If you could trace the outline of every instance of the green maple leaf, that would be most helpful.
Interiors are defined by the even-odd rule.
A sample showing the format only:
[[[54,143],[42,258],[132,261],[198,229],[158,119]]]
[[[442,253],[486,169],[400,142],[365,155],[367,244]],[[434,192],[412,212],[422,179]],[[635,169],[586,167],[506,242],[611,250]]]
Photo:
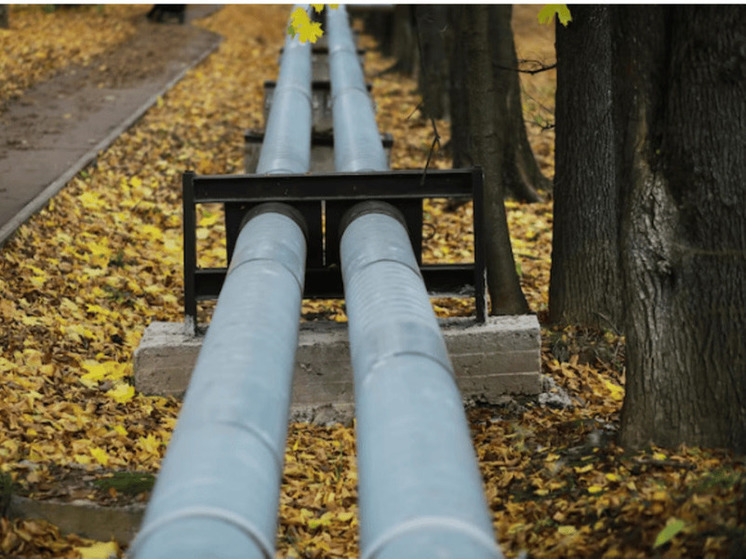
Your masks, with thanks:
[[[653,545],[653,549],[666,544],[685,527],[685,521],[675,518],[670,518],[665,527],[658,534]]]
[[[556,14],[561,24],[566,27],[569,22],[573,20],[567,4],[546,4],[541,10],[538,15],[538,20],[540,24],[547,24],[551,22]]]

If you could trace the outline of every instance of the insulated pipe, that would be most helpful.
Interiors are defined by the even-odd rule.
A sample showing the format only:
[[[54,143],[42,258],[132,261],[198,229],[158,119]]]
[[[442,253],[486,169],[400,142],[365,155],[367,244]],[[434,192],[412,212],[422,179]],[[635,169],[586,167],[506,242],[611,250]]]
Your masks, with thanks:
[[[327,8],[328,45],[331,85],[333,118],[335,169],[340,172],[352,172],[383,171],[389,169],[376,122],[372,103],[365,86],[365,82],[345,8],[341,5],[335,9]]]
[[[342,220],[340,250],[355,388],[361,559],[499,559],[503,557],[496,543],[468,426],[452,366],[401,215],[393,206],[380,202],[366,202],[353,207]],[[328,11],[328,21],[335,141],[335,162],[338,171],[387,170],[370,101],[345,101],[363,89],[361,69],[350,70],[351,35],[343,7]]]
[[[274,559],[277,516],[305,270],[306,246],[303,218],[297,210],[284,204],[266,204],[253,208],[244,220],[221,293],[192,375],[187,394],[139,534],[131,547],[130,556],[140,559],[196,558]],[[308,168],[311,129],[310,48],[288,38],[285,47],[280,77],[267,127],[258,173],[304,173]]]
[[[279,75],[273,97],[260,156],[255,174],[283,174],[306,173],[310,167],[312,108],[311,78],[312,72],[310,43],[301,43],[298,39],[287,36],[281,61]]]

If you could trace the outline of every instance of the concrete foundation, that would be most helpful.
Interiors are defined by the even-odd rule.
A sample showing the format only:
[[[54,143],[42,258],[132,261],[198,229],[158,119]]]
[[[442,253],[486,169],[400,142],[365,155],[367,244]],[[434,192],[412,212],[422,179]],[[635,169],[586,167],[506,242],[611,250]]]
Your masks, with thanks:
[[[540,368],[540,332],[538,320],[532,315],[505,317],[489,317],[485,324],[477,324],[473,318],[441,319],[441,327],[456,374],[457,383],[465,401],[496,403],[500,397],[509,394],[535,395],[541,391]],[[301,323],[293,387],[292,420],[322,423],[350,420],[354,408],[354,394],[346,325],[330,322]],[[203,338],[187,332],[183,323],[154,322],[147,327],[141,342],[134,355],[135,384],[139,391],[148,394],[181,397],[186,390]]]

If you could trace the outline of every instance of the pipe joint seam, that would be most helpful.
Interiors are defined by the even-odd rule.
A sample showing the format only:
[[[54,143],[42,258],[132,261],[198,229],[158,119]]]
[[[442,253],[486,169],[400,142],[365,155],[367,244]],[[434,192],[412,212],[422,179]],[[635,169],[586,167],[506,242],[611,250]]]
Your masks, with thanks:
[[[274,546],[264,538],[259,529],[252,523],[234,512],[215,507],[189,507],[162,517],[142,529],[137,535],[130,547],[130,552],[133,557],[137,556],[138,549],[148,537],[160,530],[166,525],[188,518],[204,518],[222,521],[233,526],[256,543],[265,559],[272,559]]]
[[[309,239],[309,233],[307,224],[305,219],[301,212],[295,207],[285,203],[279,202],[265,202],[250,209],[244,216],[239,227],[239,233],[249,221],[262,214],[269,213],[277,213],[293,220],[301,230],[307,244]]]
[[[382,366],[390,359],[400,357],[409,356],[425,358],[434,363],[444,370],[448,375],[451,380],[456,391],[458,393],[458,387],[452,365],[449,361],[445,362],[426,352],[414,350],[404,350],[389,353],[382,355],[371,362],[365,373],[362,384],[362,390],[368,383],[372,382],[375,375],[374,369]]]
[[[344,96],[356,92],[363,94],[366,98],[372,105],[373,101],[371,100],[367,90],[364,86],[351,85],[338,90],[332,90],[331,101],[333,105],[335,101],[342,99]]]
[[[249,263],[262,262],[278,263],[281,268],[288,272],[294,278],[296,285],[297,285],[302,296],[304,289],[304,278],[298,278],[293,270],[285,264],[275,259],[263,257],[258,258],[252,258],[245,260],[234,266],[232,263],[227,272],[226,277],[226,281],[230,274],[239,268]]]
[[[489,552],[490,555],[496,559],[501,557],[493,538],[489,536],[474,526],[458,518],[435,516],[423,516],[402,523],[383,533],[366,548],[360,555],[360,559],[375,559],[382,549],[394,540],[414,531],[433,529],[431,530],[457,532],[469,538]]]
[[[308,101],[309,107],[312,107],[312,97],[310,93],[310,89],[300,86],[292,84],[281,84],[276,86],[274,90],[272,104],[274,105],[276,99],[278,95],[287,92],[295,92],[299,93]]]
[[[397,220],[409,234],[407,224],[404,216],[400,210],[390,203],[377,200],[369,200],[357,204],[345,212],[340,220],[339,229],[339,239],[341,239],[345,231],[350,224],[359,217],[369,214],[377,213],[389,216]]]

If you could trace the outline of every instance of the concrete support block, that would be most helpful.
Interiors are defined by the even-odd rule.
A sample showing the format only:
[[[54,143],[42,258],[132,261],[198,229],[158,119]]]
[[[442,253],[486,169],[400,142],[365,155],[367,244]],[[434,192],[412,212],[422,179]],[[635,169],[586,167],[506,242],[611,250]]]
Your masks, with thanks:
[[[477,324],[473,318],[440,319],[441,328],[453,363],[458,385],[464,400],[496,403],[500,397],[509,394],[534,395],[541,391],[540,368],[540,331],[538,321],[534,315],[490,317],[485,324]],[[327,322],[301,323],[293,390],[292,419],[318,422],[345,421],[351,417],[354,405],[354,393],[346,324]],[[154,322],[148,326],[134,355],[134,371],[136,388],[142,393],[181,397],[186,390],[203,338],[187,332],[183,323]]]

